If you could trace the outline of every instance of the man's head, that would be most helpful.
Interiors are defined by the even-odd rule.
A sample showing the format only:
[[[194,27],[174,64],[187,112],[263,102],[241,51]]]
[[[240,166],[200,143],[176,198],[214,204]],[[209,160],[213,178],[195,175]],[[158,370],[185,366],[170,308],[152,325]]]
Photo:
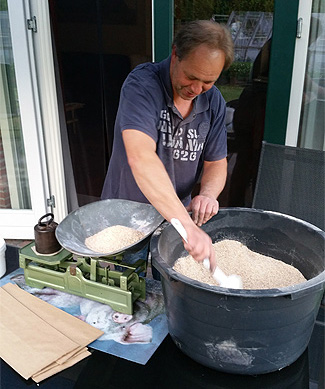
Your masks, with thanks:
[[[223,52],[225,57],[224,69],[228,69],[232,62],[234,57],[233,43],[231,35],[226,26],[209,20],[195,20],[197,21],[192,21],[183,26],[176,35],[173,41],[173,47],[179,60],[184,60],[189,53],[201,45],[205,45],[212,50],[219,50]]]
[[[200,94],[209,90],[215,83],[223,69],[229,67],[233,59],[233,45],[230,33],[226,28],[214,22],[208,21],[195,21],[189,23],[179,31],[174,40],[171,58],[170,73],[174,96],[174,101],[180,99],[190,101]]]

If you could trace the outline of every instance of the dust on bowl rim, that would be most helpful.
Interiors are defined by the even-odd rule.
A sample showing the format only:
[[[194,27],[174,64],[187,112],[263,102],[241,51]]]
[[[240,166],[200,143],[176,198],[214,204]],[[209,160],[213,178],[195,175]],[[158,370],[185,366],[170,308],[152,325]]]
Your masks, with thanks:
[[[185,283],[195,288],[207,290],[213,293],[235,296],[248,297],[273,297],[291,295],[312,289],[321,289],[323,284],[325,283],[325,269],[319,274],[309,279],[305,282],[290,286],[281,288],[267,289],[233,289],[210,285],[195,280],[183,275],[172,268],[174,261],[172,265],[166,263],[157,251],[158,242],[161,235],[166,228],[173,228],[168,222],[164,222],[153,234],[151,240],[151,248],[153,252],[154,262],[159,265],[163,265],[162,268],[168,278]],[[325,246],[325,232],[316,226],[310,223],[290,215],[285,214],[273,211],[269,211],[250,208],[239,208],[223,208],[219,210],[219,215],[225,212],[244,212],[264,214],[267,216],[274,216],[282,219],[286,219],[299,224],[307,229],[312,230],[323,238]],[[157,261],[157,253],[159,258]]]
[[[73,253],[83,256],[96,257],[117,255],[131,248],[136,248],[143,243],[162,222],[163,218],[155,209],[152,205],[127,200],[117,199],[107,199],[85,205],[72,212],[61,221],[55,231],[56,237],[62,247]],[[105,253],[99,253],[88,248],[85,244],[85,239],[113,225],[121,225],[139,230],[144,233],[144,237],[134,244],[113,252]]]

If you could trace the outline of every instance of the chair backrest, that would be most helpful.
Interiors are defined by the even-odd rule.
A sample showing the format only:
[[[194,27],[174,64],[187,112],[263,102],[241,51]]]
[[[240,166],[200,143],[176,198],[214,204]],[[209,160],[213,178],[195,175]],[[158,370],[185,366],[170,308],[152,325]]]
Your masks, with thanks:
[[[324,206],[325,200],[324,196],[325,188],[324,178],[325,152],[318,150],[305,149],[294,147],[272,144],[263,141],[260,159],[257,179],[252,206],[253,208],[276,211],[293,216],[311,223],[325,231],[325,213]]]

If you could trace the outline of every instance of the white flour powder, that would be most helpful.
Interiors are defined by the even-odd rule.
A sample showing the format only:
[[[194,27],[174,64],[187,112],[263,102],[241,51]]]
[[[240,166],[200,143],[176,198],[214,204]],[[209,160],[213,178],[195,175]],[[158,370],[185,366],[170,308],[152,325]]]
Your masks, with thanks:
[[[268,289],[286,287],[301,283],[306,281],[305,277],[296,268],[281,261],[264,255],[253,252],[240,242],[233,240],[224,240],[213,244],[215,249],[217,265],[221,268],[226,275],[235,274],[241,276],[243,283],[243,289]],[[198,281],[212,285],[219,285],[213,278],[211,274],[202,264],[194,260],[191,256],[186,256],[178,259],[175,263],[173,269],[178,272],[188,277]]]
[[[145,234],[139,231],[129,227],[118,225],[113,225],[115,226],[108,227],[97,233],[85,239],[85,245],[92,250],[101,253],[107,253],[114,252],[120,250],[137,242],[143,238]]]

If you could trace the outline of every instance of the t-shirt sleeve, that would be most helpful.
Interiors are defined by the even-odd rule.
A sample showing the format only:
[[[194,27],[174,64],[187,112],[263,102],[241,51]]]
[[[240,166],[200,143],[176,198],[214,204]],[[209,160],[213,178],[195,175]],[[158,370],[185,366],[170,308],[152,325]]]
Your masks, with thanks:
[[[135,129],[143,132],[150,136],[156,143],[158,138],[157,133],[157,120],[158,116],[157,101],[157,96],[153,96],[153,90],[158,90],[153,85],[152,88],[148,88],[147,83],[143,80],[132,73],[123,85],[121,92],[118,116],[119,120],[119,127],[121,132],[126,129]]]
[[[226,104],[219,91],[218,92],[216,101],[211,104],[216,104],[215,109],[211,119],[210,130],[207,136],[203,154],[203,160],[208,161],[217,161],[222,159],[227,156],[227,132],[225,123],[226,109]]]

